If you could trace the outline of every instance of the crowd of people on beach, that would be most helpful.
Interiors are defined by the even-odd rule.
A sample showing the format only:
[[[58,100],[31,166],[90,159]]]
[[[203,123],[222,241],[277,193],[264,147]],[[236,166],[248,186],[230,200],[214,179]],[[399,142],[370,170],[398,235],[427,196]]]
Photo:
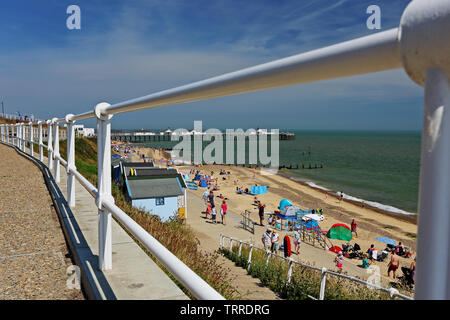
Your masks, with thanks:
[[[208,187],[204,192],[203,195],[203,199],[206,206],[205,214],[205,218],[211,220],[211,223],[216,224],[217,222],[217,212],[215,200],[214,191],[212,190]],[[221,224],[226,225],[227,206],[226,199],[221,193],[218,197],[222,202],[220,205]]]

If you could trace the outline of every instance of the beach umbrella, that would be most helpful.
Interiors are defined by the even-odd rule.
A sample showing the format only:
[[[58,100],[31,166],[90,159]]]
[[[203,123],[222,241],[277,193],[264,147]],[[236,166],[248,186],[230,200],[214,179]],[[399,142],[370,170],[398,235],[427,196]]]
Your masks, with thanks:
[[[396,241],[393,240],[387,237],[377,237],[376,240],[387,244],[394,245],[394,246],[396,245]]]

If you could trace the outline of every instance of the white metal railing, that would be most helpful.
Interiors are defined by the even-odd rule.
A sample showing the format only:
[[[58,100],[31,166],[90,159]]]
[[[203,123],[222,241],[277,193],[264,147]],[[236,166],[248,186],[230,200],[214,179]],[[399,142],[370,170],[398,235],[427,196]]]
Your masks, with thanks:
[[[249,246],[249,256],[247,262],[247,270],[249,270],[252,262],[252,251],[257,250],[266,253],[266,260],[265,265],[268,266],[270,258],[273,257],[286,261],[289,265],[286,279],[286,283],[290,283],[292,275],[292,269],[294,264],[300,265],[307,268],[321,272],[321,277],[320,290],[318,300],[324,300],[325,295],[327,274],[333,275],[338,277],[347,279],[354,282],[365,285],[371,288],[388,293],[393,298],[397,297],[408,300],[413,300],[411,297],[401,294],[397,289],[393,288],[388,289],[366,281],[350,276],[328,270],[324,267],[321,268],[309,265],[299,261],[296,261],[291,258],[286,258],[273,253],[269,250],[257,247],[250,243],[221,234],[220,237],[220,245],[221,249],[225,249],[233,252],[233,241],[237,244],[239,244],[237,254],[240,258],[242,251],[242,246],[245,245]],[[224,239],[229,239],[229,246],[225,247]],[[318,298],[310,297],[314,300]]]
[[[67,143],[71,157],[67,162],[67,174],[81,180],[74,163],[73,122],[91,118],[97,118],[98,168],[98,190],[94,190],[91,185],[83,184],[96,198],[101,223],[99,228],[100,244],[99,266],[103,269],[111,269],[111,213],[118,217],[118,208],[114,206],[111,194],[110,156],[111,118],[115,114],[207,99],[297,84],[388,70],[403,67],[412,80],[425,88],[425,102],[423,119],[417,248],[416,299],[450,299],[450,203],[450,95],[450,0],[413,0],[404,11],[398,28],[393,29],[249,68],[168,90],[163,91],[115,104],[101,103],[95,106],[94,110],[76,115],[70,114],[62,118],[55,118],[47,121],[48,128],[57,128],[60,123],[68,125],[70,139]],[[54,165],[53,161],[66,165],[60,157],[58,131],[48,130],[48,166],[55,169],[55,180],[59,181],[59,165]],[[13,140],[23,151],[25,146],[24,126],[20,124],[15,126],[7,125],[1,128],[12,133],[15,127],[16,137],[8,133],[7,140]],[[68,185],[68,202],[73,206],[75,197],[72,177]],[[192,273],[180,275],[182,283],[188,283]],[[153,253],[154,247],[146,247]],[[214,297],[207,294],[201,297]],[[135,225],[128,231],[136,229]]]

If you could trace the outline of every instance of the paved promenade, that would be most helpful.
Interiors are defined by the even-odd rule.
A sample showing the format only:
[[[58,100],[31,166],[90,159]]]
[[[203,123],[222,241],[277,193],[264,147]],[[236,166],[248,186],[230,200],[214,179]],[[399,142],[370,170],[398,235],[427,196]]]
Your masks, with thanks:
[[[72,264],[61,227],[50,196],[41,172],[32,162],[18,154],[13,148],[0,144],[0,287],[0,299],[56,299],[60,300],[69,299],[85,299],[80,290],[67,288],[66,282],[69,276],[65,274],[67,269]]]

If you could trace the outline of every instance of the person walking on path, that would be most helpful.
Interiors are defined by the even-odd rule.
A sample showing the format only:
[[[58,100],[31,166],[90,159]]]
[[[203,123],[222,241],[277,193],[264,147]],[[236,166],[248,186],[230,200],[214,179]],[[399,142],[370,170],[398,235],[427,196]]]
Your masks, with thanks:
[[[351,233],[353,233],[354,232],[356,236],[357,237],[358,237],[357,230],[357,224],[355,220],[353,219],[352,218],[351,227]]]
[[[226,223],[227,206],[225,199],[222,203],[221,208],[221,212],[222,224],[225,225]]]
[[[279,234],[278,234],[275,229],[272,233],[272,237],[271,238],[272,242],[272,246],[271,249],[272,253],[278,254],[279,244]]]
[[[207,202],[206,206],[207,204],[207,207],[205,212],[206,214],[206,218],[208,218],[208,215],[211,215],[211,212],[212,206],[210,202]]]
[[[399,257],[395,251],[392,254],[391,260],[388,266],[388,279],[390,276],[390,272],[393,271],[393,279],[396,279],[396,272],[399,266],[400,262],[400,261]]]
[[[341,273],[342,272],[343,264],[343,256],[342,251],[339,251],[337,257],[336,255],[334,262],[335,260],[336,266],[337,266],[339,271],[337,272]]]
[[[265,205],[264,205],[260,202],[259,201],[258,207],[259,211],[260,225],[263,226],[264,216],[264,211]]]
[[[209,186],[208,189],[204,191],[203,195],[203,199],[205,203],[206,206],[208,199],[208,197],[210,192],[209,190]]]
[[[295,227],[294,232],[294,240],[295,252],[298,256],[299,252],[300,244],[301,243],[300,236],[300,232],[298,227]]]
[[[269,250],[271,247],[272,242],[271,240],[271,236],[272,230],[273,229],[269,228],[264,233],[262,237],[262,242],[265,250]]]
[[[215,205],[214,200],[214,194],[212,190],[211,190],[208,196],[208,199],[211,204],[211,206],[214,206]]]
[[[216,224],[216,209],[214,205],[212,205],[211,214],[211,219],[214,224]]]

